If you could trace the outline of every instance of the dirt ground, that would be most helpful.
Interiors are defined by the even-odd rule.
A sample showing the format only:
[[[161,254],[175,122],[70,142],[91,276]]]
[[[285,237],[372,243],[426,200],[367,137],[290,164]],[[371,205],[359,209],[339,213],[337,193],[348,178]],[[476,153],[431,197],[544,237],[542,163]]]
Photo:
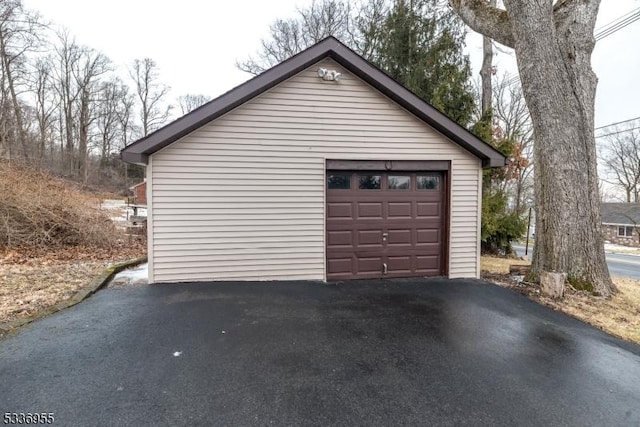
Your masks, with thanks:
[[[564,300],[555,300],[541,295],[539,285],[518,280],[508,274],[510,265],[528,265],[527,261],[482,256],[481,267],[483,278],[500,286],[512,288],[522,293],[535,301],[572,316],[597,327],[611,334],[640,344],[640,281],[621,277],[613,277],[613,281],[617,285],[619,292],[609,299],[595,297],[583,291],[577,291],[567,285]]]
[[[80,290],[101,274],[108,265],[139,257],[145,254],[144,244],[133,242],[124,246],[107,249],[84,248],[62,249],[52,252],[31,249],[0,252],[0,323],[23,317],[28,317],[71,298]]]

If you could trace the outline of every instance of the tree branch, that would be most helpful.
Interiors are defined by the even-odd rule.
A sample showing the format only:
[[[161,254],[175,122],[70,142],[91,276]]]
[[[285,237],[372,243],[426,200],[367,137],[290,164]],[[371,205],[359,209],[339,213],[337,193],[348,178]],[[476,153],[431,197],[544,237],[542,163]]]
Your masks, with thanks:
[[[488,37],[508,47],[513,48],[515,44],[510,21],[506,11],[497,7],[493,7],[483,0],[448,0],[451,7],[455,10],[465,23],[475,31]]]

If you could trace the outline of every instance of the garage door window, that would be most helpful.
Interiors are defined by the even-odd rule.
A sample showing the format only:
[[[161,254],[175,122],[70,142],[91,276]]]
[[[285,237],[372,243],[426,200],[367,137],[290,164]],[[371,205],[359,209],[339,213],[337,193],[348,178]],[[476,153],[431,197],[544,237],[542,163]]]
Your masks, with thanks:
[[[410,176],[389,175],[388,180],[388,186],[389,190],[406,190],[410,189]]]
[[[417,175],[417,190],[438,190],[440,181],[439,176],[435,175],[421,175],[423,176]]]
[[[381,189],[381,175],[374,175],[364,174],[358,176],[359,182],[359,189],[371,190],[374,189]]]
[[[327,185],[329,189],[350,189],[351,185],[351,174],[331,174],[327,176]]]

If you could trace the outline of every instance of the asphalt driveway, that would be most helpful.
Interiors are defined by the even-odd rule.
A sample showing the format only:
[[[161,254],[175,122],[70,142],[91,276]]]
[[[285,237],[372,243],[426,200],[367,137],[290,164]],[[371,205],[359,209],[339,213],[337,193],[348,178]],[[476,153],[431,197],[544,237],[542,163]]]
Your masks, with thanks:
[[[640,425],[640,346],[625,343],[583,323],[536,304],[516,293],[478,281],[401,280],[336,284],[308,283],[230,283],[159,285],[103,290],[82,304],[35,323],[0,342],[0,416],[7,412],[54,412],[56,425],[369,425],[617,425]]]

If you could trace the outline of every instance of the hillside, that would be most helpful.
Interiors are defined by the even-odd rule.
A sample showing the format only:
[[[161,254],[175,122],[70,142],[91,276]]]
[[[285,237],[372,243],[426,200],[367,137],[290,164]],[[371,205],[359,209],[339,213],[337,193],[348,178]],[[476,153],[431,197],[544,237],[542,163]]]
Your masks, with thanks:
[[[31,317],[71,298],[105,270],[106,266],[145,255],[145,242],[125,235],[123,225],[116,225],[112,219],[114,212],[100,209],[102,199],[116,196],[98,194],[88,191],[77,184],[51,175],[45,172],[0,162],[0,324],[18,318]]]
[[[53,176],[45,172],[29,168],[12,165],[6,162],[0,162],[0,249],[26,248],[51,249],[78,246],[100,248],[109,248],[117,245],[123,236],[116,229],[107,212],[100,210],[100,196],[84,190],[77,184]]]

